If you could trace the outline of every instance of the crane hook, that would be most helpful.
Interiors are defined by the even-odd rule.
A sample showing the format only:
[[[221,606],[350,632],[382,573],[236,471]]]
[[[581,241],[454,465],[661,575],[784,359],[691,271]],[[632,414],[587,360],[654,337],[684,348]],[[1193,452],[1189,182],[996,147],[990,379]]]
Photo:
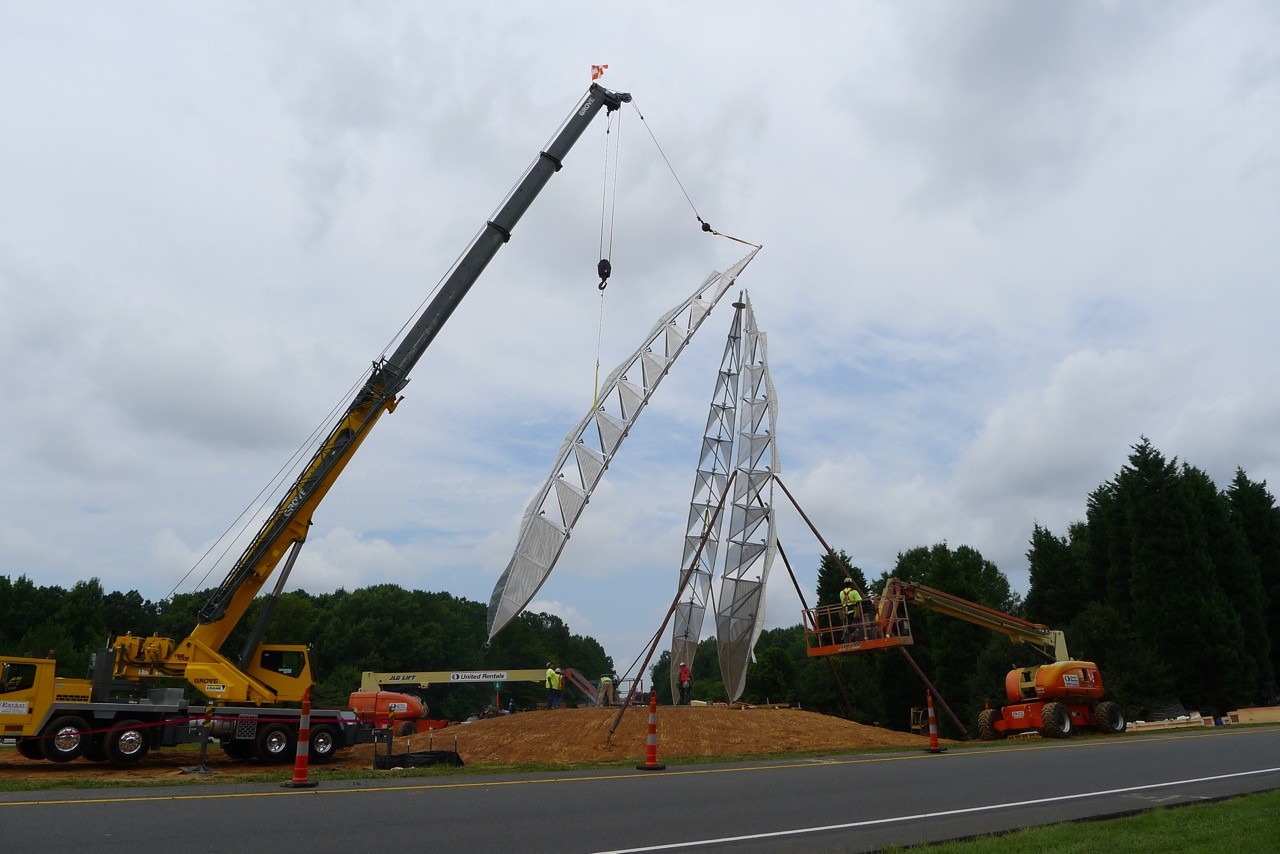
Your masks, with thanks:
[[[607,285],[607,281],[611,274],[611,262],[607,259],[600,259],[597,270],[600,277],[600,282],[598,286],[599,290],[604,291]]]

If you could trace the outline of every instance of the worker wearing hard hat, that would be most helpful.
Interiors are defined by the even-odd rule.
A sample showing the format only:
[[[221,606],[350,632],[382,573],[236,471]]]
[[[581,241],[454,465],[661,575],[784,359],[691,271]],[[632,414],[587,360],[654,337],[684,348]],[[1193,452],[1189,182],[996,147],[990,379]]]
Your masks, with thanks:
[[[691,701],[691,671],[684,662],[679,662],[678,676],[679,696],[678,705],[689,705]]]
[[[845,624],[843,642],[848,643],[852,632],[854,640],[862,640],[862,596],[854,585],[851,578],[846,577],[840,592],[840,601],[844,608],[845,618]]]

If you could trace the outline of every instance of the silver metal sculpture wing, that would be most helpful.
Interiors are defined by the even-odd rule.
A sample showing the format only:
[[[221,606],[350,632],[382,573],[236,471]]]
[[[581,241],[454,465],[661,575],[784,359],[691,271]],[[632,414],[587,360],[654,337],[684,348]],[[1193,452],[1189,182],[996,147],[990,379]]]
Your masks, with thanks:
[[[672,697],[678,696],[679,663],[685,662],[692,666],[700,638],[717,557],[720,531],[725,513],[720,510],[732,467],[741,356],[743,302],[734,303],[735,312],[716,379],[701,446],[688,518],[679,578],[681,596],[673,615],[670,679]]]
[[[758,330],[748,295],[745,308],[744,356],[741,371],[740,426],[729,535],[716,618],[719,663],[723,682],[730,701],[738,700],[745,687],[747,667],[764,622],[764,587],[777,550],[777,535],[773,505],[773,477],[780,469],[776,439],[777,400],[767,362],[767,336]]]
[[[724,273],[712,273],[689,298],[659,318],[645,342],[609,375],[599,396],[599,402],[565,438],[547,481],[535,495],[525,511],[515,552],[494,588],[488,608],[488,636],[490,640],[532,600],[552,570],[595,486],[656,388],[702,322],[758,251],[756,247]]]

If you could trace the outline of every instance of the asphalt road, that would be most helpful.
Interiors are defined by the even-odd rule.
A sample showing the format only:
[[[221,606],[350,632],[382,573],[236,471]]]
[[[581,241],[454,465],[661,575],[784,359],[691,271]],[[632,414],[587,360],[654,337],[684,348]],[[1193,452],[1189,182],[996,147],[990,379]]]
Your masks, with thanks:
[[[1065,820],[1130,813],[1157,805],[1181,804],[1280,787],[1280,727],[1212,729],[1098,739],[1012,743],[981,749],[716,765],[670,766],[663,772],[614,770],[494,776],[462,776],[375,781],[326,782],[311,790],[259,784],[0,794],[0,852],[136,852],[141,850],[319,852],[427,847],[450,852],[592,852],[716,848],[736,851],[871,851],[887,845],[912,845]],[[1274,846],[1280,851],[1279,822]]]

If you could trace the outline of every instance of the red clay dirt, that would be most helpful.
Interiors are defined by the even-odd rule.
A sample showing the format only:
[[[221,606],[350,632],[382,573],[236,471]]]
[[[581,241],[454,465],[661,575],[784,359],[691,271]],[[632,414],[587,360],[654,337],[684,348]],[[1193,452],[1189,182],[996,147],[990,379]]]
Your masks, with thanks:
[[[536,763],[549,766],[601,762],[644,762],[648,722],[648,707],[628,708],[611,739],[606,738],[617,716],[617,709],[563,709],[526,712],[449,727],[435,733],[396,737],[394,751],[456,750],[468,766]],[[783,708],[661,707],[657,714],[657,758],[660,764],[690,758],[819,751],[850,752],[880,747],[925,748],[929,737],[868,726],[812,712]],[[182,769],[194,765],[197,754],[191,749],[154,751],[136,766],[122,768],[81,759],[64,764],[27,760],[8,747],[0,749],[0,780],[54,781],[81,778],[158,784],[179,778]],[[211,776],[285,770],[281,767],[229,760],[217,747],[210,748],[206,765],[215,773]],[[335,762],[318,768],[369,769],[373,764],[374,745],[361,745],[344,752]]]

